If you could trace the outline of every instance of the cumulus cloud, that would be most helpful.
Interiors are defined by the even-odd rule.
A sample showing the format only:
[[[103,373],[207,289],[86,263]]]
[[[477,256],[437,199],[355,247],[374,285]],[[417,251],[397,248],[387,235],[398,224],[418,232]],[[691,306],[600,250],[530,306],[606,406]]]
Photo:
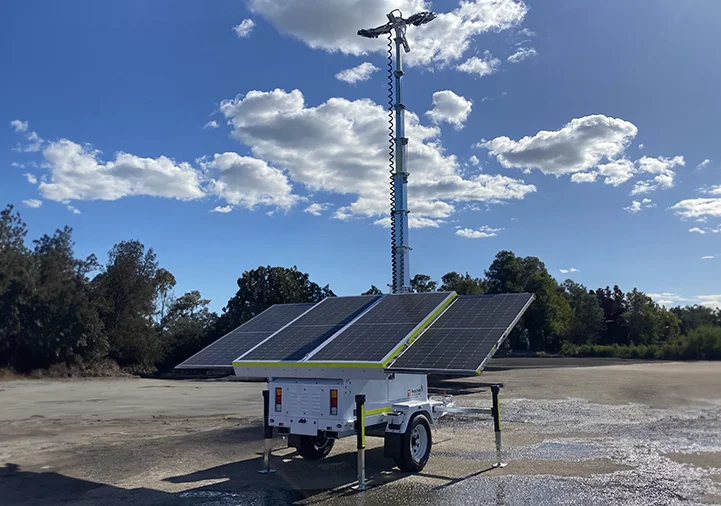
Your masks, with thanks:
[[[533,57],[537,55],[537,51],[533,48],[519,47],[514,54],[510,55],[507,59],[510,63],[518,63],[527,59]]]
[[[684,167],[685,163],[683,156],[676,156],[673,158],[666,158],[662,157],[654,158],[644,156],[637,161],[639,173],[656,174],[652,179],[636,182],[631,192],[631,196],[651,192],[660,189],[669,189],[674,187],[675,172],[673,168],[679,165]]]
[[[432,99],[434,108],[426,112],[426,115],[435,123],[447,122],[453,125],[456,130],[462,129],[466,120],[472,109],[472,101],[458,95],[452,91],[448,90],[434,92]]]
[[[398,8],[407,16],[422,10],[430,10],[431,4],[423,0],[376,0],[360,4],[355,0],[249,0],[248,4],[252,12],[265,18],[281,32],[294,36],[312,48],[358,56],[374,52],[386,52],[385,44],[377,40],[358,37],[355,32],[360,28],[369,28],[387,23],[386,13]],[[457,8],[448,13],[439,13],[437,18],[428,24],[408,29],[407,37],[412,50],[405,58],[408,65],[445,64],[459,60],[468,51],[477,35],[488,32],[496,32],[518,26],[529,9],[521,0],[471,0],[460,2]]]
[[[67,205],[66,207],[71,213],[76,215],[80,215],[81,213],[78,209],[71,205]]]
[[[455,68],[460,71],[476,75],[480,77],[493,74],[499,70],[501,61],[497,58],[493,57],[489,51],[485,51],[482,59],[474,56],[468,59]]]
[[[571,181],[575,183],[586,183],[595,182],[598,176],[598,172],[578,172],[571,175]]]
[[[252,31],[255,26],[255,22],[251,19],[244,19],[237,25],[232,28],[238,38],[248,38]]]
[[[41,207],[43,203],[41,200],[34,199],[30,199],[28,200],[24,200],[22,201],[24,205],[30,208],[37,208]]]
[[[635,213],[639,212],[643,209],[652,208],[657,206],[651,199],[645,198],[640,201],[633,200],[630,206],[622,208],[630,213]]]
[[[280,170],[270,166],[265,161],[231,152],[215,154],[212,160],[201,162],[201,167],[206,170],[211,169],[217,171],[217,179],[212,179],[208,185],[208,192],[217,195],[230,204],[252,209],[259,205],[270,206],[282,209],[289,209],[299,200],[298,196],[293,194],[293,189],[287,176]]]
[[[49,174],[49,180],[41,182],[38,187],[41,194],[47,199],[57,201],[86,200],[115,200],[126,196],[143,195],[189,200],[203,197],[204,193],[201,188],[202,174],[186,163],[177,163],[167,157],[143,158],[127,153],[117,153],[112,161],[104,162],[99,159],[99,151],[75,143],[66,139],[49,143],[43,152]]]
[[[602,159],[612,160],[623,152],[637,133],[636,126],[627,121],[602,115],[593,115],[572,120],[558,131],[541,131],[533,136],[528,136],[516,141],[504,136],[492,140],[479,143],[478,147],[488,149],[490,154],[496,157],[499,163],[506,168],[517,168],[528,172],[534,169],[538,169],[545,174],[560,175],[584,172],[598,165]]]
[[[692,233],[697,233],[702,234],[702,235],[707,233],[705,229],[702,229],[698,227],[694,227],[688,230]]]
[[[311,214],[315,216],[321,216],[323,212],[327,211],[331,207],[331,203],[312,203],[304,209],[304,212]]]
[[[203,126],[203,129],[217,129],[219,126],[218,122],[216,120],[212,120],[208,122]]]
[[[369,62],[364,62],[355,67],[343,70],[336,74],[335,78],[341,81],[352,84],[370,79],[371,74],[379,70],[379,68]]]
[[[643,150],[645,147],[646,146],[642,143],[638,144],[638,150]]]
[[[468,228],[460,229],[456,230],[455,234],[462,237],[473,239],[477,239],[488,238],[497,236],[499,232],[503,230],[502,228],[492,228],[488,226],[484,225],[477,229],[472,229]]]
[[[28,128],[29,124],[28,121],[14,120],[13,119],[10,123],[11,127],[14,128],[15,133],[16,132],[26,132]]]
[[[672,206],[671,209],[674,210],[676,214],[686,219],[708,217],[721,217],[721,198],[697,198],[683,200]]]
[[[478,166],[480,163],[480,161],[476,155],[472,155],[468,160],[468,163],[473,166]]]
[[[559,272],[563,274],[579,272],[579,270],[575,268],[572,267],[568,269],[559,269]]]
[[[389,208],[387,181],[387,110],[367,99],[351,101],[343,98],[332,98],[314,107],[307,106],[300,90],[287,91],[277,89],[271,92],[253,91],[221,103],[220,109],[233,127],[233,136],[251,149],[254,156],[287,171],[293,181],[302,184],[311,191],[323,191],[356,197],[351,203],[336,210],[333,216],[339,219],[386,216]],[[455,210],[453,203],[478,201],[491,202],[522,198],[537,189],[521,180],[499,175],[482,174],[469,178],[462,177],[456,156],[446,155],[439,141],[440,129],[422,125],[417,115],[409,111],[406,117],[410,157],[409,170],[412,174],[409,183],[409,199],[412,212],[410,224],[420,226],[448,218]]]
[[[30,173],[26,173],[22,175],[24,175],[29,183],[32,184],[37,184],[37,177]]]
[[[716,258],[712,255],[705,255],[707,256],[703,256],[701,257],[702,261],[704,259],[712,259]]]
[[[709,165],[710,161],[709,159],[706,159],[700,163],[697,167],[697,169],[702,169]]]
[[[597,168],[599,175],[604,177],[604,183],[609,185],[618,186],[624,183],[633,177],[635,172],[634,163],[627,159],[623,158],[604,164],[599,164]]]
[[[233,206],[229,205],[225,205],[227,206],[217,206],[210,211],[211,212],[225,214],[229,213],[233,210]]]

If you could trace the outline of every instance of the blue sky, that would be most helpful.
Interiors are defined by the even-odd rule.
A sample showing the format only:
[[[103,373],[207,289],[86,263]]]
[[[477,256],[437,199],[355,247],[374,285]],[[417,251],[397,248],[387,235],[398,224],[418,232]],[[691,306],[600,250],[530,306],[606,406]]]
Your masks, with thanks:
[[[81,1],[5,2],[0,8],[0,179],[0,204],[14,204],[28,223],[32,238],[70,224],[80,254],[97,253],[101,260],[116,241],[134,238],[155,249],[161,265],[177,275],[176,293],[198,288],[218,311],[236,290],[235,279],[244,271],[264,264],[296,266],[340,294],[357,294],[373,283],[384,288],[390,280],[389,230],[383,226],[387,205],[384,41],[359,39],[354,31],[384,23],[384,14],[398,5],[406,13],[426,7],[442,14],[424,28],[410,28],[405,87],[410,143],[411,271],[438,278],[450,269],[480,275],[501,248],[540,257],[559,280],[570,277],[590,287],[618,284],[627,291],[636,286],[668,305],[690,303],[721,304],[721,144],[719,140],[721,66],[714,63],[714,48],[721,47],[721,3],[714,0],[688,2],[641,0],[630,2],[475,0],[468,3],[372,0],[359,10],[351,0],[137,1],[114,3]]]

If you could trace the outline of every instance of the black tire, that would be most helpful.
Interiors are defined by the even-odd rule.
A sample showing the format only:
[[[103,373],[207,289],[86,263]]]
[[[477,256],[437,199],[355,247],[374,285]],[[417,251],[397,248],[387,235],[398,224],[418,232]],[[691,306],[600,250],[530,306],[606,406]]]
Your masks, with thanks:
[[[430,424],[426,416],[422,414],[418,414],[412,418],[401,440],[401,456],[394,459],[395,463],[401,470],[409,472],[420,472],[425,466],[430,456],[432,444],[432,440]],[[423,444],[423,437],[427,438]]]
[[[320,460],[326,457],[332,449],[335,441],[324,436],[301,436],[300,444],[297,449],[300,455],[307,460]]]

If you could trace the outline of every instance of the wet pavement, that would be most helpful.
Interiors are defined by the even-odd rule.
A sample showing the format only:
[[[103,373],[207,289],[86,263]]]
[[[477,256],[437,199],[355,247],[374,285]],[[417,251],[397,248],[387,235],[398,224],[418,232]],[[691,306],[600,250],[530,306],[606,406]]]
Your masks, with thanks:
[[[116,421],[117,405],[106,407],[100,401],[92,408],[98,419],[81,418],[65,404],[54,419],[51,406],[44,416],[0,421],[0,504],[46,506],[58,504],[93,505],[281,506],[286,504],[371,505],[635,505],[639,506],[721,504],[721,364],[682,368],[675,365],[621,366],[568,369],[541,368],[530,373],[516,370],[495,372],[489,379],[506,382],[502,403],[504,458],[509,465],[501,470],[490,467],[495,459],[492,424],[489,417],[449,415],[433,428],[433,452],[424,472],[413,475],[399,471],[383,454],[381,439],[368,439],[367,470],[374,486],[363,493],[351,490],[356,474],[353,437],[339,441],[326,460],[307,462],[278,438],[271,462],[277,474],[257,475],[262,437],[257,416],[223,415],[212,382],[181,382],[147,390],[149,379],[127,384],[66,384],[67,399],[100,398],[93,388],[102,388],[105,398],[132,399],[132,387],[141,392],[158,391],[157,403],[175,406],[169,415],[133,418],[127,411]],[[457,404],[487,408],[490,398],[487,387],[478,380],[440,383],[435,390],[456,393]],[[238,398],[253,399],[263,386],[238,384]],[[618,390],[619,377],[634,388]],[[189,405],[187,417],[181,417],[183,398]],[[153,400],[148,397],[141,408],[143,414]],[[104,411],[114,416],[104,420]]]

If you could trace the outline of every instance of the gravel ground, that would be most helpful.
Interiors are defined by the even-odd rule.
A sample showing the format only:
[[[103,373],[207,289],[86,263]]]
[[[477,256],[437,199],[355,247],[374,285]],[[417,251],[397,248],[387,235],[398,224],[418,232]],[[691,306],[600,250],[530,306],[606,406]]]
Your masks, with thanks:
[[[491,398],[487,383],[504,382],[502,401],[507,468],[492,469],[494,443],[492,425],[487,418],[447,416],[434,428],[432,457],[423,472],[414,476],[399,471],[383,454],[382,440],[370,438],[366,466],[375,486],[362,494],[349,489],[355,478],[354,438],[340,440],[329,457],[319,462],[304,461],[279,438],[272,462],[279,472],[267,476],[257,475],[262,438],[260,414],[263,384],[222,381],[172,381],[137,379],[111,379],[12,381],[0,383],[0,505],[170,505],[207,506],[309,504],[417,505],[626,504],[640,505],[691,504],[721,504],[721,363],[627,363],[582,359],[495,359],[492,367],[478,379],[434,381],[432,392],[454,394],[457,405],[488,406]]]

